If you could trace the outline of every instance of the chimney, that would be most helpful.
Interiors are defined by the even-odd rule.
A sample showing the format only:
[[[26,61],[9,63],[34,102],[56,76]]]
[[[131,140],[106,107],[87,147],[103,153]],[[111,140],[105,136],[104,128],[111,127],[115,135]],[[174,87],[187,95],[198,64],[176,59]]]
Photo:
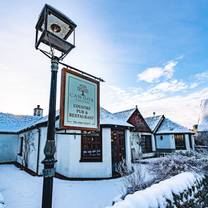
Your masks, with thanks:
[[[156,112],[153,112],[153,116],[157,115],[156,114]]]
[[[41,116],[42,118],[43,114],[43,109],[39,107],[41,106],[39,105],[38,104],[36,108],[34,108],[34,116]]]

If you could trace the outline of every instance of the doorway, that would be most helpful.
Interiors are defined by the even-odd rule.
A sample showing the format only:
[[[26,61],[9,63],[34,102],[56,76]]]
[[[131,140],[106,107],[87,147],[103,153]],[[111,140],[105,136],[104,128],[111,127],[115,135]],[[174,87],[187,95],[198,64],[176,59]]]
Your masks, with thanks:
[[[112,128],[111,131],[111,144],[112,162],[112,172],[113,176],[119,175],[119,163],[120,165],[122,161],[124,162],[126,157],[125,152],[125,129],[118,129]]]

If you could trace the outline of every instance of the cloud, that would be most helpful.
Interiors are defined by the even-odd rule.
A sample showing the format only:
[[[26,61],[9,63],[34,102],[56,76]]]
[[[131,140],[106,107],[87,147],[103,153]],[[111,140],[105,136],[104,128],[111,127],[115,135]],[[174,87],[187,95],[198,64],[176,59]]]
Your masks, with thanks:
[[[200,90],[196,90],[182,95],[174,95],[170,96],[164,93],[164,91],[152,92],[152,88],[146,91],[137,90],[129,88],[125,89],[105,84],[101,84],[101,105],[112,112],[120,111],[122,110],[129,109],[138,105],[139,109],[144,117],[152,115],[152,112],[156,112],[157,116],[163,114],[167,117],[181,124],[190,128],[197,123],[199,118],[200,112],[200,106],[201,100],[208,97],[208,87]],[[177,81],[175,84],[182,88],[184,88],[183,84]],[[174,91],[176,89],[173,87]]]
[[[151,67],[153,68],[149,68],[144,71],[136,76],[139,78],[137,79],[148,82],[152,82],[157,79],[161,77],[162,75],[163,77],[163,69],[159,67]]]
[[[148,68],[141,73],[137,74],[138,80],[139,80],[151,83],[159,80],[159,78],[164,77],[168,78],[168,79],[172,78],[174,72],[175,66],[176,66],[178,62],[174,60],[170,60],[164,67],[152,67]]]
[[[162,92],[160,91],[167,92],[175,92],[180,91],[184,89],[188,88],[188,85],[185,83],[181,81],[176,80],[172,80],[169,82],[164,82],[160,83],[154,87],[152,88],[152,92]]]
[[[176,61],[170,61],[164,66],[164,70],[163,71],[165,76],[167,76],[167,78],[171,78],[173,76],[175,65],[176,67],[177,63]]]
[[[199,86],[199,83],[193,82],[195,83],[190,84],[189,88],[192,89],[193,89]]]
[[[204,71],[204,72],[196,74],[195,77],[200,81],[204,81],[208,79],[208,71]]]

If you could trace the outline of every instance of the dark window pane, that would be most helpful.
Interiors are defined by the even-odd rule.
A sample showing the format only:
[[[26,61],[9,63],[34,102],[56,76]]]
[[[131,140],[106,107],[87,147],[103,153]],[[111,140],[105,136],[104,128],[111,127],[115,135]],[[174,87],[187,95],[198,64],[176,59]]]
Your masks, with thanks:
[[[144,153],[148,153],[152,152],[152,144],[151,135],[143,135],[141,136],[141,140],[142,152]]]
[[[87,132],[87,134],[82,135],[81,140],[81,161],[91,162],[102,161],[102,138],[99,132],[97,135],[95,135],[91,136],[90,134],[94,133],[92,132]],[[86,133],[85,131],[84,133]],[[88,134],[90,135],[87,135]]]
[[[177,150],[186,149],[185,144],[185,138],[183,134],[176,134],[174,135],[175,139],[175,143],[176,147]]]

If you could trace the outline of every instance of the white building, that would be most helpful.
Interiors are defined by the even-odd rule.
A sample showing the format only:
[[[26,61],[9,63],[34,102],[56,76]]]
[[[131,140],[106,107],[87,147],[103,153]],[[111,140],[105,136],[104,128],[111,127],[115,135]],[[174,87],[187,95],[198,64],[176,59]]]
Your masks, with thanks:
[[[68,178],[109,178],[118,175],[118,165],[124,161],[129,169],[133,168],[131,164],[141,157],[151,157],[156,155],[156,151],[161,149],[176,149],[171,140],[171,135],[175,135],[175,130],[170,133],[162,131],[167,119],[163,117],[163,120],[152,118],[144,119],[138,109],[136,108],[116,113],[111,113],[101,107],[100,114],[100,131],[94,132],[82,132],[78,130],[63,130],[59,129],[59,114],[57,111],[56,120],[56,157],[58,162],[56,164],[56,174]],[[20,165],[32,173],[38,175],[42,175],[43,165],[41,162],[44,158],[44,148],[46,140],[47,128],[47,116],[42,117],[42,109],[38,106],[34,112],[36,116],[18,116],[0,113],[0,163],[14,162]],[[186,139],[187,148],[189,140]],[[165,139],[160,139],[162,134]],[[153,128],[157,128],[156,132]],[[163,143],[167,144],[165,147]],[[189,132],[184,132],[188,134]]]
[[[163,116],[155,116],[146,118],[146,120],[151,129],[154,134],[155,140],[155,144],[157,153],[164,152],[164,153],[176,151],[181,151],[186,150],[191,151],[189,150],[194,150],[194,141],[193,132],[187,128],[181,125],[174,122],[162,115]]]

